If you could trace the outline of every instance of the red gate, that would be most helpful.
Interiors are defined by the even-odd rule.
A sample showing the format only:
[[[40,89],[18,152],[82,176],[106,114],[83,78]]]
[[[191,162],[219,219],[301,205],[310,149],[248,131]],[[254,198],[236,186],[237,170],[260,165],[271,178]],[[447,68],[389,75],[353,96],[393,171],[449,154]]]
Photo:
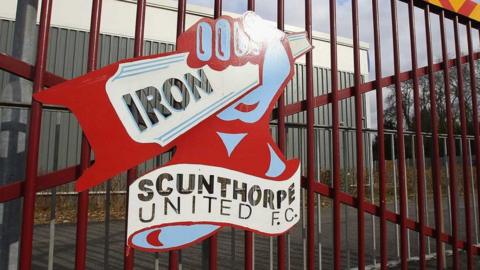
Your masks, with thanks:
[[[359,0],[351,0],[352,16],[354,79],[352,87],[341,89],[337,83],[331,83],[331,93],[315,96],[312,52],[306,55],[306,100],[287,105],[283,95],[274,114],[278,122],[278,145],[286,152],[287,116],[306,111],[306,173],[302,180],[306,193],[306,267],[312,269],[321,264],[317,250],[318,236],[316,232],[316,203],[322,197],[331,199],[333,212],[333,265],[336,270],[346,266],[342,254],[342,233],[342,206],[357,208],[357,264],[359,269],[366,268],[366,214],[378,217],[380,241],[379,268],[386,269],[390,264],[393,251],[388,246],[388,238],[394,237],[388,231],[388,224],[396,224],[399,228],[400,254],[399,261],[402,269],[406,269],[411,262],[423,269],[427,267],[429,240],[435,239],[435,262],[438,269],[443,269],[447,263],[444,258],[451,258],[454,270],[465,266],[460,257],[466,252],[466,268],[471,269],[479,267],[478,258],[480,247],[474,240],[474,231],[478,225],[471,215],[480,215],[478,200],[480,196],[480,159],[477,87],[479,51],[475,51],[473,38],[480,30],[480,22],[419,0],[390,0],[392,44],[393,54],[394,75],[384,76],[382,72],[381,31],[378,0],[371,1],[373,23],[366,31],[373,31],[375,76],[373,81],[364,82],[360,70]],[[30,105],[3,102],[1,106],[30,108],[27,163],[25,180],[0,187],[0,203],[23,197],[23,214],[19,257],[20,269],[31,269],[36,193],[74,181],[90,163],[90,150],[86,138],[82,140],[81,162],[78,166],[67,168],[44,175],[37,175],[42,111],[45,107],[35,101]],[[341,148],[340,101],[350,98],[355,100],[356,176],[356,187],[366,187],[365,134],[372,131],[363,128],[363,95],[374,90],[376,94],[377,142],[377,162],[378,204],[368,199],[363,188],[358,188],[355,196],[342,189]],[[32,81],[34,93],[62,82],[63,78],[46,71],[52,0],[42,0],[36,62],[33,66],[4,54],[0,54],[0,69]],[[331,186],[317,179],[315,149],[315,108],[331,105],[331,141],[332,151]],[[77,225],[75,269],[86,269],[89,191],[78,193]],[[399,207],[398,213],[388,208],[386,146],[390,143],[397,148],[398,163]],[[97,66],[102,0],[93,0],[88,49],[88,71],[93,71]],[[412,134],[405,130],[402,91],[402,83],[412,81],[415,124]],[[384,130],[384,89],[392,85],[396,95],[396,131]],[[141,56],[143,52],[146,0],[139,0],[137,4],[134,56]],[[442,228],[445,224],[442,197],[441,169],[445,167],[449,170],[448,195],[452,219],[446,221],[451,227],[451,234]],[[401,71],[399,31],[409,31],[411,67],[408,71]],[[425,132],[422,114],[420,77],[427,77],[431,132]],[[254,269],[254,237],[251,232],[244,232],[244,269]],[[289,251],[286,235],[277,238],[277,269],[286,269]],[[417,210],[417,219],[408,216],[407,183],[410,179],[415,183]],[[336,0],[329,0],[330,44],[337,44]],[[436,64],[433,53],[435,44],[432,37],[432,21],[438,17],[442,60]],[[411,136],[416,170],[413,180],[407,175],[406,136]],[[417,27],[426,29],[420,34],[426,38],[426,66],[421,67],[418,60]],[[216,269],[218,253],[217,235],[208,239],[209,269]],[[426,137],[431,143],[431,187],[426,188],[425,147],[424,142]],[[331,66],[331,82],[340,81],[337,59],[338,46],[330,46]],[[177,37],[185,28],[186,0],[178,0]],[[398,3],[407,3],[409,30],[400,29],[397,8]],[[418,231],[418,263],[410,261],[409,234]],[[312,0],[306,0],[305,5],[305,28],[312,39],[312,13],[318,12],[312,8]],[[433,190],[434,224],[429,224],[425,207],[429,188]],[[438,107],[437,73],[443,73],[443,87],[446,100],[444,109]],[[449,59],[447,23],[453,23],[455,55]],[[284,30],[284,0],[277,0],[277,27]],[[124,248],[125,269],[133,269],[135,252]],[[459,182],[463,188],[464,219],[457,220],[459,209]],[[169,255],[169,269],[178,269],[179,253],[173,250]],[[466,27],[467,54],[462,56],[462,27]],[[457,72],[456,93],[452,93],[450,68]],[[222,15],[222,0],[215,0],[214,17]],[[461,174],[457,174],[456,149],[460,149],[462,163]],[[470,91],[471,115],[466,111],[465,91]],[[439,123],[446,120],[448,135],[439,134]],[[137,177],[136,167],[128,171],[128,183]],[[419,11],[423,12],[423,27],[416,22]],[[255,0],[248,0],[248,10],[255,10]],[[445,244],[451,245],[451,256],[445,256]],[[439,109],[446,110],[446,119],[439,119]],[[447,154],[442,154],[442,142],[446,142]],[[459,110],[459,118],[454,115],[455,105]],[[459,235],[459,230],[465,230],[464,240]],[[469,89],[465,89],[465,78],[469,80]],[[455,146],[459,137],[460,147]],[[475,184],[469,180],[475,176]],[[293,269],[300,267],[288,264]],[[456,101],[449,99],[455,95]],[[470,142],[474,143],[473,151]]]

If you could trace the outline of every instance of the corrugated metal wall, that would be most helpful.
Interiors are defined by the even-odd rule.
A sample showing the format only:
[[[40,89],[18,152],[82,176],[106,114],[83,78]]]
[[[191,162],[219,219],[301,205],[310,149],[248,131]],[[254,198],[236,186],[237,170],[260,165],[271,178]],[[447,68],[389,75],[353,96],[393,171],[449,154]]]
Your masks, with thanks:
[[[43,116],[41,141],[39,174],[42,174],[74,165],[79,163],[81,134],[81,130],[74,116],[67,111],[60,111],[46,110]],[[47,67],[49,71],[66,78],[73,78],[86,73],[88,49],[88,32],[54,27],[50,31],[50,40]],[[324,106],[316,109],[316,132],[318,173],[330,170],[331,151],[330,146],[330,130],[324,126],[330,126],[331,112],[330,106]],[[102,34],[100,39],[99,62],[100,66],[104,66],[122,59],[133,57],[133,39]],[[287,153],[288,158],[298,157],[305,161],[305,146],[306,138],[305,129],[300,125],[306,123],[306,114],[304,112],[287,117],[287,123],[291,124],[287,130],[287,142],[289,142]],[[294,103],[305,99],[305,66],[297,64],[293,80],[288,84],[286,92],[286,104]],[[14,22],[0,19],[0,52],[10,53],[12,49]],[[315,67],[314,74],[314,87],[316,96],[330,92],[330,70],[322,68]],[[343,166],[353,169],[355,162],[355,145],[354,134],[346,132],[344,137]],[[355,111],[353,98],[341,101],[341,121],[345,127],[354,127]],[[175,45],[157,41],[145,41],[145,56],[174,50]],[[353,74],[340,72],[340,87],[344,88],[353,85]],[[162,157],[145,163],[140,169],[140,173],[149,170],[168,159],[168,157]],[[5,87],[8,83],[11,76],[4,71],[0,71],[0,87]],[[13,108],[0,108],[0,113],[6,113]],[[275,125],[272,123],[272,132],[275,133]]]

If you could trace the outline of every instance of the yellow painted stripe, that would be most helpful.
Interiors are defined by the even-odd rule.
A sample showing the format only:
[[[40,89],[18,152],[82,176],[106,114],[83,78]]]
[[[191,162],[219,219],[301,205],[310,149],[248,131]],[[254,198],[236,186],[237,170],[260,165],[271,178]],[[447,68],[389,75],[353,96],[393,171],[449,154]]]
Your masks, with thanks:
[[[467,1],[474,2],[471,0],[447,0],[453,8],[453,10],[447,6],[447,7],[442,4],[442,0],[424,0],[429,3],[457,13],[461,8]],[[476,6],[468,17],[472,19],[480,22],[480,4],[476,4]]]
[[[454,9],[455,12],[458,12],[461,7],[462,7],[465,2],[465,0],[449,0],[449,1]]]
[[[475,20],[480,21],[480,5],[477,5],[472,12],[469,17]]]
[[[440,1],[441,0],[429,0],[426,2],[430,2],[432,4],[442,7],[442,5]]]

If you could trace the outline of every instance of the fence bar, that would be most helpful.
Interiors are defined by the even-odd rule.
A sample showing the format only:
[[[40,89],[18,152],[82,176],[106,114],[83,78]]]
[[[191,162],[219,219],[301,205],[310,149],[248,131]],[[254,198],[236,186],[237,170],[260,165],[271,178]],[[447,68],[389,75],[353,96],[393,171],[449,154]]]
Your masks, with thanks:
[[[136,18],[134,44],[134,57],[138,57],[143,55],[144,43],[144,34],[145,22],[146,4],[146,0],[137,0]]]
[[[230,259],[232,264],[235,264],[236,262],[236,242],[236,230],[234,227],[230,227],[230,252],[231,254]]]
[[[54,259],[55,237],[56,213],[56,202],[57,204],[56,188],[53,188],[51,192],[50,203],[50,217],[49,240],[48,263],[47,270],[53,270]],[[59,147],[60,120],[59,114],[58,116],[57,114],[55,127],[54,152],[58,151]],[[53,161],[53,166],[54,170],[58,170],[58,155],[55,155]]]
[[[245,246],[244,244],[245,260],[245,269],[248,270],[252,270],[253,268],[253,233],[248,231],[245,231],[244,236]]]
[[[251,11],[255,11],[255,0],[248,0],[247,7],[248,10]]]
[[[468,52],[469,60],[470,78],[470,82],[472,105],[472,113],[474,134],[475,156],[476,177],[477,189],[477,199],[480,200],[480,136],[479,132],[480,127],[478,117],[478,109],[477,88],[476,67],[474,57],[474,50],[472,40],[472,26],[470,20],[467,24],[467,32]],[[477,211],[480,208],[477,200]],[[480,211],[476,216],[480,217]],[[476,224],[476,228],[478,229],[478,224]],[[472,186],[473,189],[473,183]]]
[[[186,11],[186,0],[180,0],[178,1],[177,20],[177,25],[176,34],[177,38],[185,31]],[[175,251],[169,251],[169,269],[171,270],[175,270],[179,268],[179,251],[173,250]]]
[[[127,234],[126,236],[128,221],[128,203],[129,193],[128,189],[131,184],[135,179],[137,175],[137,168],[132,168],[127,171],[127,180],[126,207],[126,213],[127,213],[125,217],[125,237],[124,258],[124,270],[133,270],[134,268],[134,249],[128,246],[127,245]]]
[[[392,31],[393,41],[393,46],[395,81],[396,109],[397,141],[398,157],[399,155],[398,163],[400,194],[400,218],[401,262],[401,269],[406,270],[408,266],[407,259],[408,255],[407,228],[406,224],[407,216],[406,176],[405,157],[404,126],[403,128],[403,106],[401,88],[401,84],[399,76],[400,72],[399,47],[399,40],[397,12],[397,7],[396,0],[391,0]]]
[[[465,107],[464,84],[463,71],[463,67],[461,63],[461,53],[459,33],[459,21],[458,17],[455,17],[454,24],[455,47],[457,62],[457,72],[458,84],[457,89],[460,111],[461,133],[462,157],[462,165],[464,184],[464,201],[465,213],[466,233],[467,269],[473,269],[472,241],[471,216],[471,201],[470,172],[468,166],[470,166],[470,160],[468,156],[467,131],[467,117]]]
[[[435,237],[436,241],[437,269],[442,270],[444,269],[444,246],[440,239],[443,229],[443,215],[441,181],[440,168],[441,170],[439,145],[440,147],[438,120],[439,122],[437,107],[437,98],[435,86],[435,78],[433,70],[433,56],[432,41],[430,17],[430,5],[426,5],[424,12],[424,19],[425,23],[428,65],[429,72],[428,73],[431,115],[432,139],[432,156],[433,160],[432,165],[432,187],[434,199],[435,225],[436,233]]]
[[[406,175],[405,176],[405,190],[406,210],[405,215],[407,219],[410,217],[409,200],[408,180],[408,176]],[[411,231],[407,229],[407,260],[411,260]],[[414,166],[415,162],[415,156],[413,155],[414,151],[415,143],[414,135],[411,135],[410,138],[411,143],[411,147],[410,150],[412,155],[411,166]],[[406,152],[404,156],[406,161],[406,154],[408,150],[407,145],[405,150]],[[408,134],[405,134],[405,132],[402,134],[408,138]],[[415,210],[415,214],[417,214],[417,208],[411,210]],[[416,192],[414,195],[417,196]],[[405,168],[405,172],[406,174],[406,169]],[[403,116],[402,119],[404,119]]]
[[[349,194],[349,188],[351,184],[349,175],[353,164],[350,164],[350,151],[353,151],[353,145],[351,145],[353,140],[347,136],[351,133],[347,130],[343,130],[342,128],[341,132],[342,138],[342,157],[343,169],[345,173],[342,174],[343,186],[343,192]],[[346,263],[345,268],[350,270],[351,266],[350,235],[349,236],[350,223],[348,218],[349,216],[349,208],[344,206],[343,209],[343,213],[345,218],[344,221],[344,234],[343,236],[345,240],[344,244],[344,248],[346,253],[346,258],[343,259]],[[360,204],[360,200],[358,200],[357,204]],[[346,102],[342,103],[345,104]],[[358,207],[358,205],[355,206]]]
[[[394,199],[394,213],[397,214],[399,213],[399,200],[398,196],[399,190],[398,192],[397,173],[397,165],[395,156],[395,137],[394,133],[390,133],[390,148],[391,152],[392,168],[393,179]],[[397,258],[400,258],[400,236],[399,223],[395,224],[396,247],[396,254]],[[386,208],[384,212],[387,212]]]
[[[375,67],[376,93],[377,119],[378,139],[378,155],[379,183],[379,193],[380,215],[380,266],[382,270],[387,268],[388,255],[387,252],[387,224],[385,215],[387,207],[386,202],[386,185],[385,181],[386,177],[385,158],[385,143],[383,97],[383,89],[380,84],[382,76],[381,47],[379,21],[379,15],[378,0],[372,0],[373,27],[374,35]],[[396,197],[394,199],[396,202]]]
[[[364,143],[362,127],[363,129],[363,116],[362,95],[359,88],[362,82],[360,63],[360,51],[359,28],[358,0],[352,0],[352,27],[353,31],[354,71],[354,82],[355,104],[355,115],[357,160],[356,166],[357,186],[357,191],[358,205],[357,214],[358,238],[357,242],[358,262],[358,269],[365,269],[365,217],[364,213],[365,189],[365,185],[364,180],[365,176],[364,159],[364,154],[363,145]],[[345,217],[348,221],[348,216]]]
[[[28,144],[26,167],[26,175],[24,189],[24,198],[23,205],[21,239],[20,243],[19,270],[31,270],[32,258],[33,233],[36,190],[35,185],[38,169],[39,149],[41,125],[42,113],[42,108],[39,102],[32,100],[32,105],[30,113]],[[52,2],[51,0],[43,0],[41,8],[39,32],[37,46],[36,64],[34,70],[33,93],[41,91],[43,87],[44,74],[46,69],[46,65],[48,50],[48,37],[50,25]]]
[[[375,181],[373,176],[374,172],[373,158],[372,143],[371,137],[372,133],[367,133],[366,136],[367,137],[365,142],[366,148],[369,152],[366,152],[366,163],[368,175],[368,183],[370,186],[370,199],[372,204],[375,204]],[[375,218],[372,214],[371,219],[372,247],[372,255],[371,253],[372,262],[375,266],[377,264],[376,253],[377,255],[376,234],[376,225]]]
[[[446,39],[445,24],[445,20],[444,11],[440,15],[440,30],[441,34],[442,56],[444,65],[443,69],[445,93],[445,98],[447,119],[448,139],[447,151],[449,156],[448,165],[449,176],[450,194],[451,216],[451,228],[452,242],[455,243],[458,241],[457,223],[457,204],[456,193],[457,195],[456,186],[456,154],[454,133],[453,118],[451,99],[451,93],[449,73],[448,55],[448,51]],[[456,245],[452,245],[453,257],[453,269],[458,269],[459,264],[458,257],[458,251]]]
[[[77,215],[76,241],[75,268],[81,270],[86,268],[87,242],[88,213],[89,201],[89,190],[84,190],[78,194]],[[92,3],[92,7],[89,38],[89,47],[87,63],[87,73],[95,70],[97,66],[97,57],[100,28],[101,14],[101,10],[102,0],[94,0]],[[89,167],[91,156],[91,150],[88,141],[82,132],[80,167],[79,175]]]
[[[425,213],[425,226],[431,226],[430,222],[429,209],[429,195],[427,185],[427,181],[426,178],[423,182],[423,186],[425,191],[425,197],[424,201],[425,203],[423,207],[424,207]],[[426,256],[428,257],[433,255],[431,249],[431,241],[430,237],[426,237]],[[424,162],[424,167],[426,166],[425,159],[425,147],[422,147],[422,155]],[[427,136],[424,138],[427,139],[431,137]],[[425,233],[425,229],[424,227],[424,231]]]
[[[245,236],[244,234],[245,240],[245,265],[245,269],[249,270],[253,269],[254,265],[253,264],[253,233],[249,231],[245,231]],[[248,0],[247,7],[248,11],[255,11],[255,1],[253,0]]]
[[[105,214],[104,223],[105,221],[104,228],[104,270],[109,270],[110,268],[110,222],[111,216],[110,218],[111,196],[111,181],[109,180],[106,184],[106,188],[105,203],[104,207],[105,211]]]
[[[307,141],[307,177],[308,179],[307,194],[307,268],[313,270],[315,266],[315,231],[314,227],[315,219],[315,194],[314,190],[315,174],[315,157],[314,124],[315,120],[314,111],[314,100],[313,77],[313,54],[310,50],[306,55],[306,89],[307,109],[306,113],[307,117],[307,135],[306,133]],[[312,0],[305,0],[305,27],[309,41],[312,42]]]
[[[215,0],[214,3],[214,18],[218,18],[218,17],[222,16],[222,2],[224,1],[220,0]]]
[[[244,235],[245,244],[244,242],[245,261],[245,268],[246,270],[250,270],[254,268],[253,261],[253,233],[250,231],[245,230]],[[247,7],[249,11],[255,11],[255,0],[248,0],[248,7]]]
[[[322,229],[322,199],[320,195],[318,195],[317,200],[317,223],[317,230],[318,240],[317,238],[318,250],[317,254],[318,256],[318,269],[321,270],[323,269],[322,262],[323,264],[322,255],[322,243],[321,239]],[[318,181],[321,181],[320,177]]]
[[[212,270],[216,270],[217,268],[217,262],[218,236],[216,233],[210,237],[207,241],[208,241],[209,253],[209,269]],[[218,18],[223,15],[222,14],[222,0],[215,0],[214,5],[214,19]]]
[[[286,137],[285,114],[285,95],[283,92],[279,97],[277,106],[278,108],[278,113],[277,142],[282,153],[286,155]],[[277,269],[281,270],[285,270],[285,257],[286,239],[285,234],[277,236]],[[277,0],[277,28],[282,31],[284,31],[284,19],[285,13],[284,4],[284,0]]]
[[[476,195],[474,189],[475,185],[474,178],[474,171],[473,165],[468,167],[470,167],[470,181],[472,189],[471,196],[472,196],[472,200],[473,206],[472,204],[473,210],[472,208],[473,216],[473,232],[471,232],[475,234],[475,242],[472,241],[473,246],[474,245],[479,243],[478,232],[478,223],[477,210],[477,206],[476,202],[477,200]],[[472,161],[473,156],[472,145],[472,140],[474,143],[474,140],[468,139],[467,140],[469,161],[470,160]]]
[[[184,32],[185,30],[186,10],[186,0],[178,0],[177,22],[177,26],[176,33],[177,39],[180,35],[180,34]]]
[[[339,270],[341,267],[341,206],[339,195],[341,189],[340,164],[340,151],[339,147],[340,143],[340,121],[339,114],[338,81],[337,40],[336,7],[336,0],[329,0],[330,18],[330,44],[335,44],[330,46],[331,52],[331,74],[332,114],[332,139],[333,187],[334,191],[333,198],[333,210],[334,236],[333,240],[334,250],[334,269]]]
[[[208,240],[209,242],[209,250],[210,254],[209,255],[209,269],[212,270],[216,270],[217,268],[217,255],[218,243],[217,234],[215,234]]]
[[[452,212],[451,201],[450,197],[451,197],[450,189],[450,185],[448,183],[447,188],[447,200],[448,216],[450,221],[452,218]],[[443,138],[443,147],[444,157],[448,156],[447,155],[448,150],[447,146],[448,136],[447,138]],[[446,158],[444,158],[445,172],[446,177],[449,177],[449,168],[448,159]],[[452,229],[450,226],[450,234],[452,233]]]
[[[146,12],[146,0],[137,0],[136,19],[135,29],[134,48],[134,57],[138,57],[143,55],[144,41],[145,14]],[[132,270],[134,267],[134,249],[130,248],[125,243],[124,266],[124,270]],[[137,175],[137,167],[133,167],[127,171],[127,183],[126,206],[126,213],[128,210],[128,200],[129,194],[128,189],[132,182],[136,179]],[[126,233],[126,227],[128,223],[128,212],[126,216],[125,229]],[[128,239],[125,237],[125,241]]]
[[[244,233],[244,239],[245,267],[246,270],[251,270],[254,268],[254,264],[253,253],[254,255],[253,249],[254,251],[253,242],[253,232],[246,230]],[[255,0],[248,0],[247,3],[247,9],[250,11],[255,11]]]
[[[415,13],[413,0],[408,1],[408,9],[410,38],[411,64],[413,72],[412,74],[413,90],[414,102],[415,128],[415,146],[417,186],[418,221],[420,225],[419,232],[419,268],[424,269],[426,265],[425,257],[426,243],[426,239],[424,230],[425,228],[425,182],[424,172],[425,170],[423,152],[423,142],[421,116],[419,82],[418,74],[416,71],[418,68],[417,52],[416,31]]]

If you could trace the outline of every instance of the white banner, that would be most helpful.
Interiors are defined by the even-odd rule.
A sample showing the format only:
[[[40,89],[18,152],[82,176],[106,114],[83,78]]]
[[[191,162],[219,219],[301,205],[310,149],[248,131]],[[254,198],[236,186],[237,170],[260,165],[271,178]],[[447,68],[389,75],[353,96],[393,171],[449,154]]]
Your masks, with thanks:
[[[290,178],[280,181],[266,179],[227,169],[212,166],[188,164],[178,164],[159,168],[137,179],[129,188],[128,237],[147,228],[160,227],[169,225],[210,224],[232,226],[268,235],[276,235],[288,231],[300,219],[300,166]]]

